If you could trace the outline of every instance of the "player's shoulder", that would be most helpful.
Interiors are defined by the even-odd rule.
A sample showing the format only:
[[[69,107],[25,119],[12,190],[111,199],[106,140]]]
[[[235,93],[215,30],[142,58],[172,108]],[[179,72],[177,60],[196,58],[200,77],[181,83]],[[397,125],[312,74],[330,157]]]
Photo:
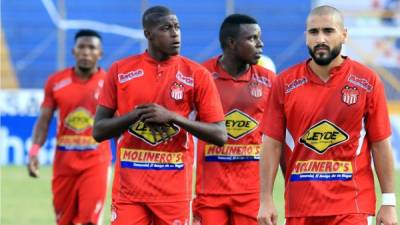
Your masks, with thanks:
[[[62,70],[57,71],[50,75],[47,80],[48,83],[57,82],[61,80],[68,79],[70,79],[72,74],[73,74],[73,67],[69,67]]]
[[[201,64],[195,61],[183,56],[177,56],[179,61],[178,60],[179,66],[183,71],[180,72],[183,72],[193,74],[193,75],[198,74],[205,73],[209,73],[207,69]]]
[[[215,70],[215,68],[217,64],[217,62],[220,56],[215,56],[213,57],[208,59],[203,62],[202,65],[208,69],[210,71]]]
[[[252,65],[255,70],[259,76],[267,77],[268,78],[272,78],[276,76],[276,74],[272,71],[271,70],[264,67],[260,65],[259,65],[255,64],[257,65]]]
[[[136,54],[138,55],[134,55],[128,56],[124,58],[118,60],[114,62],[112,66],[120,68],[125,68],[123,67],[138,65],[137,62],[141,61],[143,58],[143,54]]]
[[[347,62],[351,68],[351,73],[360,77],[362,77],[366,79],[374,79],[378,78],[378,76],[376,72],[372,69],[365,65],[355,60],[349,59],[351,58],[346,58]]]
[[[309,60],[305,60],[305,61],[300,62],[289,67],[280,72],[278,76],[278,79],[283,80],[290,80],[297,79],[305,77],[306,74],[305,74],[307,70],[306,71],[307,64]]]

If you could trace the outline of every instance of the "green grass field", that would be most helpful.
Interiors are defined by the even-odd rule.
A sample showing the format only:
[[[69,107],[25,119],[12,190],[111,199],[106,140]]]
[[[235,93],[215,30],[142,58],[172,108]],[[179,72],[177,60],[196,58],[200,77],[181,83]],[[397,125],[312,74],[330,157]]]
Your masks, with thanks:
[[[1,203],[0,214],[0,225],[50,225],[55,223],[51,200],[51,191],[50,187],[51,171],[51,167],[42,167],[40,171],[40,179],[33,179],[28,176],[27,171],[25,167],[1,167],[1,194],[0,199]],[[283,200],[283,179],[280,174],[276,181],[276,186],[274,194],[276,206],[279,214],[278,224],[283,224],[283,209],[284,205]],[[108,196],[105,208],[103,224],[109,224],[110,212],[110,197]],[[397,199],[400,199],[400,170],[396,171]],[[398,207],[398,212],[400,207]]]

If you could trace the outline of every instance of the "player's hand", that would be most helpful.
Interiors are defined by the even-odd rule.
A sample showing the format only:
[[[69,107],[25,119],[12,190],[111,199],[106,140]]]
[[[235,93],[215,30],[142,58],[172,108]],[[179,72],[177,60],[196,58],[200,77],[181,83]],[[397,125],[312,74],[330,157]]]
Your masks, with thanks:
[[[168,126],[163,124],[149,123],[145,123],[147,127],[149,127],[150,130],[155,141],[156,140],[157,140],[158,135],[161,137],[162,141],[162,142],[166,142],[170,140],[170,138],[168,134],[168,130],[169,128]]]
[[[173,119],[175,115],[174,113],[168,110],[162,106],[152,103],[154,104],[146,104],[140,105],[136,107],[136,110],[140,110],[139,120],[140,120],[147,124],[153,123],[160,124],[166,124],[170,123]]]
[[[277,225],[277,213],[276,209],[272,200],[269,201],[261,202],[257,218],[258,222],[259,225]]]
[[[377,215],[376,218],[376,225],[396,225],[398,224],[396,212],[396,208],[395,206],[383,205],[379,210]]]
[[[36,178],[39,176],[39,164],[38,157],[36,156],[29,156],[28,168],[29,176]]]

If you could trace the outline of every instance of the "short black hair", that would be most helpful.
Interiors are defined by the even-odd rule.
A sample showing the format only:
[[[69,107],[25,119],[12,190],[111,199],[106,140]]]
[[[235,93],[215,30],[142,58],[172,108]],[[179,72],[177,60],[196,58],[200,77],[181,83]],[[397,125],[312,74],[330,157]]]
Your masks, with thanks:
[[[162,17],[170,15],[175,15],[175,13],[171,10],[168,8],[164,6],[153,6],[145,11],[142,17],[142,25],[144,29],[149,28],[153,26],[158,24],[160,20],[158,20]]]
[[[93,30],[87,29],[82,29],[80,30],[76,33],[74,38],[75,42],[76,42],[78,38],[86,36],[91,37],[95,37],[99,38],[100,41],[102,41],[102,38],[99,33]]]
[[[226,45],[226,40],[229,38],[236,38],[239,32],[240,26],[242,24],[258,24],[258,22],[253,17],[243,14],[232,14],[227,17],[224,20],[220,28],[219,36],[220,44],[222,49],[225,49]]]

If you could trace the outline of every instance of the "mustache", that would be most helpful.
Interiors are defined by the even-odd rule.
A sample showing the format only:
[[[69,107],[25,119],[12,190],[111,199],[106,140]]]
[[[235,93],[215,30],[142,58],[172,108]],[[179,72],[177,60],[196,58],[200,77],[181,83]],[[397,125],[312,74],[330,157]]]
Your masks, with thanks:
[[[324,44],[320,44],[316,45],[313,49],[315,52],[318,48],[322,48],[330,50],[329,46],[328,46]]]

